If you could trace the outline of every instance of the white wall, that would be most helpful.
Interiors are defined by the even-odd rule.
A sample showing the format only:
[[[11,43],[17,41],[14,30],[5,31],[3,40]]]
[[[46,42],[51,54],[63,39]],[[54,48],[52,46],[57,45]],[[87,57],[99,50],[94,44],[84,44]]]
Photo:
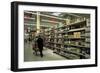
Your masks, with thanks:
[[[0,35],[1,33],[0,38],[0,73],[11,73],[10,68],[10,52],[11,54],[10,50],[11,52],[10,47],[10,27],[11,29],[10,25],[11,21],[10,23],[11,19],[10,21],[11,17],[10,10],[10,2],[14,0],[0,0]],[[26,1],[38,2],[53,3],[67,4],[71,4],[86,5],[91,5],[100,7],[100,0],[23,0]],[[53,70],[37,71],[34,72],[38,73],[52,73],[50,72],[55,73],[55,72],[59,73],[63,72],[64,73],[81,73],[79,72],[84,73],[90,72],[91,73],[91,72],[95,73],[99,73],[99,70],[100,66],[96,67],[86,68],[79,68],[67,69]],[[98,51],[100,51],[99,49],[98,47]],[[100,52],[98,52],[99,54],[100,56]],[[100,29],[98,30],[99,32],[100,30]],[[29,72],[32,73],[32,71]],[[99,37],[100,37],[100,35],[98,36]],[[15,0],[17,1],[19,0]],[[97,9],[99,10],[99,8]],[[99,40],[100,40],[100,39],[97,39]],[[98,43],[100,43],[99,41]],[[100,11],[98,12],[99,13]],[[99,17],[99,14],[98,15]],[[100,28],[100,25],[99,26]],[[100,61],[100,58],[99,59]]]

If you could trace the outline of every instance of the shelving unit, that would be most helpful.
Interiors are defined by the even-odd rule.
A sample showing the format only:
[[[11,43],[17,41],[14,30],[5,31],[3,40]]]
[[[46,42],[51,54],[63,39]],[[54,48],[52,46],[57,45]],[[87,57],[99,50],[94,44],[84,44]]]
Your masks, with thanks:
[[[87,33],[87,22],[89,21],[85,20],[84,21],[78,22],[74,24],[75,23],[73,23],[69,25],[67,25],[63,27],[55,28],[57,29],[52,29],[53,33],[48,36],[50,36],[53,38],[49,38],[49,39],[54,41],[51,42],[51,41],[47,43],[52,43],[53,44],[49,44],[51,47],[52,45],[52,47],[54,51],[54,53],[58,54],[65,57],[69,59],[85,59],[90,58],[88,51],[90,50],[90,47],[85,44],[90,43],[88,39],[90,37],[86,35],[90,33]],[[54,36],[52,37],[52,34],[56,36]],[[52,30],[48,31],[51,32],[51,31]]]

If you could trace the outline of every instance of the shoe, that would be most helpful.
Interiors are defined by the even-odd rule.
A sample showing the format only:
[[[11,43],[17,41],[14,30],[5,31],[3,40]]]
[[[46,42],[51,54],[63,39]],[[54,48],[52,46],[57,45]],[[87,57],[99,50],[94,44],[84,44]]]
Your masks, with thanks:
[[[43,56],[44,55],[41,55],[41,59]]]

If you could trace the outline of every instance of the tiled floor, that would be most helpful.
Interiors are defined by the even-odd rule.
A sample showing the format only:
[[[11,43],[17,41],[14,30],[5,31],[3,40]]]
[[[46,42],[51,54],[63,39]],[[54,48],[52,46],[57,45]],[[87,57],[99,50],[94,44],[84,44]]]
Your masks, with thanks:
[[[44,56],[41,58],[39,54],[39,53],[38,51],[38,55],[36,55],[33,53],[32,46],[28,44],[25,44],[24,49],[24,60],[25,62],[32,61],[44,61],[57,60],[65,60],[67,59],[52,52],[54,51],[50,50],[52,49],[44,48],[43,52]]]

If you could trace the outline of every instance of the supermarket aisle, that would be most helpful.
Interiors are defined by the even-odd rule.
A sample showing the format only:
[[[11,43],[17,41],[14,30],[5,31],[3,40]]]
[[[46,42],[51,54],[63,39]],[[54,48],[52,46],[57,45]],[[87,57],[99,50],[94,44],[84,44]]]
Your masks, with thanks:
[[[44,61],[57,60],[65,60],[67,59],[54,53],[53,52],[52,50],[45,48],[44,47],[43,53],[44,55],[42,59],[39,54],[38,56],[37,54],[37,56],[33,54],[32,46],[27,44],[25,44],[25,45],[24,49],[25,47],[24,54],[24,61],[27,61],[25,62],[30,61]]]

